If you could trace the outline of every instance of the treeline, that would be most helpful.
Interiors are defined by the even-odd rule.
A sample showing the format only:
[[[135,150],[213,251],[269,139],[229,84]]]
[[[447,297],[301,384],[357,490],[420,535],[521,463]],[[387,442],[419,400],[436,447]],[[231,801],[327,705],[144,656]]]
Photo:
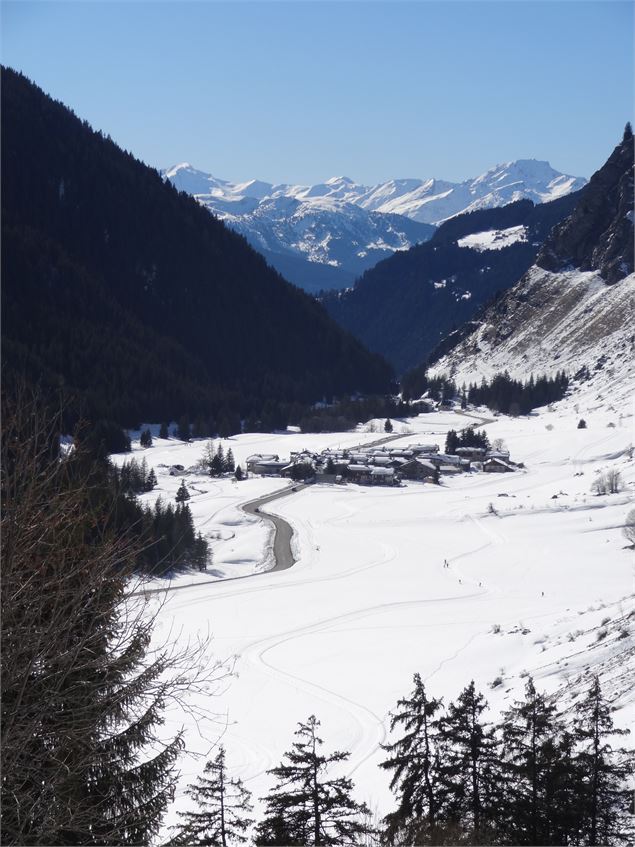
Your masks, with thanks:
[[[297,423],[303,432],[332,432],[345,431],[355,428],[359,422],[375,418],[398,418],[407,417],[431,411],[430,405],[424,402],[410,403],[388,396],[371,396],[363,398],[341,399],[332,404],[319,408],[312,408],[297,419]]]
[[[187,566],[205,569],[209,559],[209,545],[205,538],[195,530],[190,509],[185,500],[190,498],[178,498],[175,506],[158,498],[153,506],[140,503],[136,495],[152,491],[156,484],[156,476],[153,468],[148,469],[145,458],[140,463],[133,459],[119,467],[102,458],[103,502],[112,501],[112,506],[104,513],[105,525],[113,530],[119,536],[135,535],[140,542],[135,555],[134,567],[136,571],[161,576],[174,569]]]
[[[186,415],[182,415],[171,431],[168,422],[163,422],[160,427],[159,437],[166,438],[172,436],[186,442],[194,438],[227,438],[238,433],[267,432],[286,429],[288,425],[299,426],[302,432],[341,432],[354,429],[359,422],[375,418],[401,418],[431,411],[431,404],[424,402],[406,402],[389,395],[372,395],[367,397],[349,398],[333,398],[332,402],[312,405],[277,402],[271,399],[266,401],[261,415],[252,415],[242,421],[238,415],[224,414],[220,419],[198,417],[193,421]],[[129,452],[131,448],[130,439],[122,427],[109,420],[99,420],[87,429],[85,438],[92,448],[105,456],[111,453]],[[225,457],[221,457],[220,463],[215,466],[218,472],[234,472],[235,468],[226,464]],[[141,432],[141,446],[152,446],[152,437],[149,429]],[[443,380],[432,381],[433,395],[442,391]]]
[[[390,774],[395,807],[382,821],[373,821],[368,806],[353,799],[353,781],[333,774],[351,754],[341,751],[324,754],[315,716],[298,725],[294,743],[279,765],[268,772],[276,781],[264,800],[265,816],[256,824],[256,845],[340,845],[344,844],[417,845],[593,845],[613,843],[634,835],[627,778],[634,770],[630,756],[614,742],[628,731],[615,729],[611,708],[602,693],[597,676],[567,715],[558,711],[553,699],[538,691],[529,677],[523,696],[494,721],[488,720],[487,703],[472,681],[448,707],[428,693],[418,673],[411,694],[399,700],[389,723],[394,740],[381,746],[386,756],[379,766]],[[207,764],[204,775],[187,790],[194,804],[174,830],[171,844],[204,845],[246,840],[243,834],[254,824],[250,793],[239,780],[230,778],[223,747],[215,759]]]
[[[422,364],[405,373],[401,379],[401,394],[404,401],[416,400],[426,395],[436,401],[450,400],[457,396],[457,387],[454,381],[443,376],[435,377],[428,377],[427,364]]]
[[[487,449],[490,447],[489,439],[485,430],[477,431],[472,425],[458,432],[452,429],[447,432],[445,444],[445,454],[456,454],[457,448],[464,447],[477,447]]]
[[[490,382],[483,380],[480,385],[470,384],[467,390],[467,401],[474,405],[483,405],[495,411],[511,415],[526,415],[532,410],[560,400],[564,397],[570,383],[564,371],[558,371],[554,377],[540,376],[535,379],[532,374],[527,381],[512,379],[507,372],[494,376]]]
[[[495,375],[489,382],[484,377],[480,384],[473,383],[468,386],[464,384],[460,390],[453,379],[444,376],[428,377],[427,364],[422,364],[405,374],[401,381],[402,398],[406,401],[426,396],[436,401],[459,400],[463,409],[469,404],[486,406],[492,410],[511,415],[524,415],[534,409],[562,399],[565,395],[570,382],[564,371],[558,371],[554,377],[544,375],[536,377],[532,374],[529,379],[524,381],[511,378],[507,372]]]

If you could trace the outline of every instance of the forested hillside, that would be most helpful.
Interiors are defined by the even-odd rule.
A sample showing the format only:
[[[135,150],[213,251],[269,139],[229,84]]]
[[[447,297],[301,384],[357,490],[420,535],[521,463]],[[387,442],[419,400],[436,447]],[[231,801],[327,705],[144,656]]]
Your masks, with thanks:
[[[18,73],[2,69],[3,360],[6,374],[24,373],[51,388],[61,386],[81,400],[74,408],[90,418],[109,417],[124,425],[187,415],[206,419],[258,417],[266,403],[305,404],[337,393],[385,391],[390,383],[390,368],[337,326],[318,303],[287,282],[236,234],[230,231],[193,200],[163,181],[158,172],[141,163]]]
[[[522,200],[500,208],[472,212],[455,217],[441,225],[430,241],[394,255],[365,273],[350,291],[328,293],[324,298],[325,305],[332,316],[371,349],[383,355],[401,372],[422,362],[445,335],[468,320],[497,292],[511,287],[532,264],[540,247],[554,226],[569,214],[585,189],[548,203],[535,205],[529,200]]]

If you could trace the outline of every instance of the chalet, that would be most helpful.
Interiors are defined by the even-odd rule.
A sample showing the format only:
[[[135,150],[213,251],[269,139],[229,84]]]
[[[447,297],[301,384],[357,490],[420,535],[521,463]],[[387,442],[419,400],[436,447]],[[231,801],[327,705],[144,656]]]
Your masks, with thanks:
[[[280,476],[283,470],[289,466],[288,460],[281,460],[277,459],[263,459],[257,462],[253,463],[251,467],[248,465],[250,472],[264,476]]]
[[[426,454],[425,459],[440,467],[442,465],[452,465],[460,468],[463,461],[460,457],[453,454],[435,453],[437,454]]]
[[[370,469],[370,478],[371,484],[380,485],[393,485],[397,483],[398,479],[393,468],[385,467],[374,467]]]
[[[483,471],[491,473],[500,473],[513,472],[515,469],[510,462],[497,457],[488,457],[483,464]]]
[[[276,454],[254,454],[246,458],[246,464],[248,472],[255,473],[259,473],[260,471],[254,469],[263,461],[278,460],[280,457]]]
[[[399,471],[400,477],[411,480],[417,480],[434,479],[437,473],[437,469],[435,464],[426,460],[420,459],[411,459],[400,466]]]
[[[364,484],[370,483],[370,474],[371,470],[366,464],[353,464],[353,463],[348,466],[348,478],[353,482]]]

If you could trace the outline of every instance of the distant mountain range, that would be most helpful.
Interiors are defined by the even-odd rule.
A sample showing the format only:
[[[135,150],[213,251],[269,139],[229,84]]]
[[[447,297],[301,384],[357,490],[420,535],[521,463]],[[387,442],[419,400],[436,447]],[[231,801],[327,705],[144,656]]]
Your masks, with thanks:
[[[538,203],[549,202],[579,189],[586,183],[586,179],[562,174],[545,162],[533,160],[519,160],[494,167],[476,178],[457,183],[433,179],[398,179],[371,186],[359,185],[347,177],[335,177],[317,185],[272,184],[258,180],[236,183],[221,179],[182,163],[164,171],[163,175],[179,189],[193,195],[213,213],[243,235],[275,267],[292,281],[309,291],[348,287],[356,277],[386,257],[429,240],[439,222],[465,212],[502,206],[523,199]]]
[[[452,375],[459,383],[477,381],[507,369],[513,377],[525,379],[531,374],[548,373],[564,370],[582,382],[593,380],[597,388],[604,387],[611,399],[616,386],[635,383],[635,296],[633,138],[627,131],[621,144],[617,146],[605,164],[592,177],[580,200],[566,218],[554,228],[537,255],[535,262],[520,280],[483,309],[472,321],[447,338],[432,357],[435,361],[433,372]]]

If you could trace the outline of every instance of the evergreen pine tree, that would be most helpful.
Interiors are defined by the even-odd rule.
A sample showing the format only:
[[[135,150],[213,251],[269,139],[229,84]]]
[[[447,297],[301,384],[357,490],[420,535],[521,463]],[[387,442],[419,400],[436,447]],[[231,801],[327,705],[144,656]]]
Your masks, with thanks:
[[[323,742],[316,733],[320,723],[313,715],[304,723],[299,723],[292,749],[285,754],[286,762],[269,771],[277,780],[277,784],[264,799],[267,807],[266,817],[258,827],[256,844],[337,845],[355,843],[358,838],[370,831],[363,818],[369,814],[368,808],[352,799],[353,782],[345,777],[329,778],[328,770],[331,765],[346,761],[351,754],[339,751],[328,755],[320,754],[319,749]]]
[[[166,653],[149,652],[154,620],[143,610],[130,616],[128,566],[137,556],[128,538],[119,538],[105,528],[113,500],[103,495],[104,469],[79,447],[63,461],[52,455],[43,437],[49,425],[37,409],[10,410],[3,404],[2,521],[3,552],[2,595],[2,720],[1,724],[2,808],[1,835],[3,844],[102,845],[148,844],[156,838],[175,783],[174,765],[182,745],[180,737],[158,740],[164,700],[170,693],[171,657]]]
[[[225,461],[223,448],[221,443],[219,443],[218,447],[210,462],[210,476],[221,476],[225,468]]]
[[[459,445],[459,438],[455,430],[451,429],[448,432],[446,436],[445,449],[445,454],[453,454]]]
[[[150,429],[146,429],[141,432],[140,437],[140,446],[146,448],[152,447],[153,441]]]
[[[494,795],[497,779],[494,772],[498,756],[496,740],[492,731],[481,719],[487,704],[482,694],[476,692],[474,681],[459,695],[456,704],[450,704],[443,725],[444,753],[441,778],[448,792],[447,805],[449,819],[469,830],[473,844],[494,841],[492,829]]]
[[[439,700],[428,697],[419,673],[414,675],[414,690],[409,697],[400,699],[397,704],[397,708],[391,715],[390,729],[392,733],[398,727],[404,733],[395,742],[381,746],[390,755],[379,766],[392,772],[390,788],[396,794],[398,805],[395,811],[386,816],[384,836],[388,844],[410,844],[433,843],[440,824],[444,821],[444,799],[446,792],[440,781],[439,766],[441,751],[440,727],[438,714],[443,703]]]
[[[151,491],[155,488],[157,484],[157,480],[155,472],[153,468],[151,468],[148,474],[146,479],[145,490],[147,491]]]
[[[388,417],[385,421],[384,426],[384,431],[387,433],[392,433],[393,431],[393,426],[391,421]]]
[[[191,497],[185,483],[185,479],[182,479],[181,484],[175,496],[175,501],[178,503],[182,503],[186,501]]]
[[[244,477],[242,469],[240,465],[237,465],[235,471],[234,475],[236,480],[238,481],[242,481]]]
[[[232,449],[230,447],[225,458],[224,463],[224,471],[228,473],[234,473],[235,469],[235,462]]]
[[[612,716],[612,709],[603,697],[598,677],[596,675],[585,697],[577,704],[574,719],[574,737],[576,744],[576,762],[580,776],[578,795],[581,801],[580,820],[584,842],[589,845],[608,844],[621,840],[627,831],[633,832],[628,813],[631,798],[625,787],[626,776],[633,773],[633,762],[623,748],[614,749],[610,742],[611,736],[623,736],[630,731],[614,728]]]
[[[163,439],[168,439],[169,437],[168,423],[164,422],[162,422],[160,426],[159,438]]]
[[[547,845],[561,843],[556,838],[559,829],[558,820],[566,811],[557,800],[562,800],[562,780],[569,782],[572,776],[562,766],[563,747],[560,742],[562,731],[555,705],[537,691],[530,677],[526,683],[524,700],[517,702],[502,717],[502,741],[504,753],[504,779],[506,787],[504,800],[499,806],[507,839],[515,845]]]
[[[173,845],[209,845],[209,847],[225,847],[247,841],[245,833],[254,822],[248,816],[252,809],[249,792],[240,779],[232,779],[227,772],[224,747],[222,745],[216,757],[206,763],[203,775],[199,776],[196,783],[189,786],[186,792],[196,805],[196,811],[178,812],[181,820],[171,841]]]

